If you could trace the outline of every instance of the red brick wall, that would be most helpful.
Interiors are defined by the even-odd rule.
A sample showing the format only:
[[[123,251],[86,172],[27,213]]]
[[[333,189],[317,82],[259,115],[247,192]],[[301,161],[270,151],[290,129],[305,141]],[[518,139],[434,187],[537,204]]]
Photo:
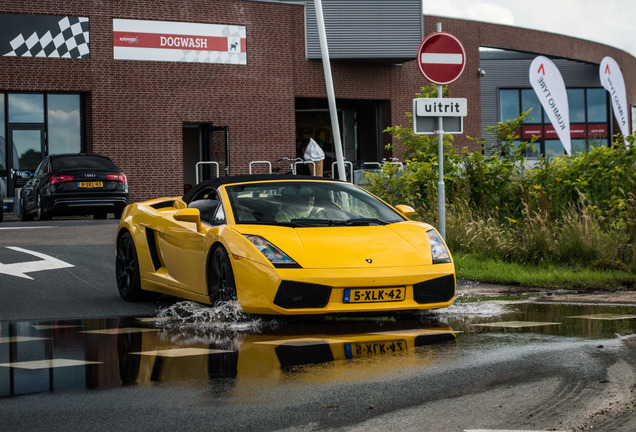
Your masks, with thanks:
[[[0,13],[14,13],[81,16],[90,17],[90,60],[70,59],[39,59],[0,57],[0,91],[62,91],[87,93],[86,128],[87,150],[110,155],[129,177],[132,201],[164,195],[181,195],[183,186],[182,147],[182,124],[197,122],[229,127],[231,168],[233,174],[247,173],[250,160],[276,160],[295,151],[294,97],[326,98],[322,62],[305,60],[304,8],[298,5],[232,0],[147,0],[106,2],[27,0],[8,0],[0,4]],[[247,30],[247,65],[199,64],[113,60],[112,18],[245,25]],[[636,81],[636,59],[619,50],[585,41],[509,27],[442,18],[425,17],[425,34],[435,31],[435,22],[443,22],[443,30],[455,34],[466,47],[468,63],[462,78],[450,85],[452,97],[468,97],[469,116],[463,121],[466,135],[481,136],[479,81],[477,74],[480,44],[561,56],[599,63],[604,55],[612,55],[627,72],[628,102],[633,103],[636,97],[631,89]],[[404,123],[404,113],[411,111],[413,96],[427,83],[420,73],[414,60],[400,65],[341,62],[332,62],[335,92],[338,98],[390,101],[390,107],[384,113],[386,125]],[[454,138],[459,147],[471,144],[464,135]]]
[[[0,91],[65,91],[90,93],[87,106],[87,150],[109,155],[129,177],[132,201],[163,195],[180,195],[183,191],[182,138],[182,124],[190,122],[211,123],[220,126],[230,126],[232,173],[246,173],[249,161],[256,159],[277,159],[295,149],[295,132],[293,66],[293,44],[289,43],[292,18],[296,19],[302,7],[252,2],[216,0],[162,1],[143,1],[91,2],[10,1],[0,6],[0,13],[11,13],[86,16],[90,18],[91,60],[67,59],[35,59],[0,57]],[[112,18],[119,18],[243,25],[247,27],[248,65],[199,64],[113,60],[112,35]]]

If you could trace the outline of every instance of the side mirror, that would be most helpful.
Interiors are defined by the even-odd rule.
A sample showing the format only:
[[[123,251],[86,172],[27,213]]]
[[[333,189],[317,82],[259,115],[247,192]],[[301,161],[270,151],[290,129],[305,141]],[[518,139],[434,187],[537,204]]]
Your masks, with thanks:
[[[408,218],[415,214],[415,210],[411,207],[406,205],[397,205],[396,208],[401,214]]]
[[[174,213],[174,219],[178,221],[184,222],[195,223],[197,227],[197,232],[201,226],[201,219],[199,210],[194,208],[187,208],[179,210]]]

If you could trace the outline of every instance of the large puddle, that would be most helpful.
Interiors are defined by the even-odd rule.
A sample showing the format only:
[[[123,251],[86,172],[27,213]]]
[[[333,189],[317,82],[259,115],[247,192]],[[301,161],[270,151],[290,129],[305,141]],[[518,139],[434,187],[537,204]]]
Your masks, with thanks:
[[[243,314],[234,302],[211,308],[192,302],[180,302],[159,311],[153,317],[138,317],[80,320],[0,322],[0,398],[36,393],[80,389],[106,389],[124,386],[142,386],[162,384],[206,387],[212,391],[240,395],[243,391],[252,392],[255,384],[273,386],[285,381],[352,380],[374,373],[386,377],[451,361],[464,346],[477,346],[486,351],[492,346],[510,343],[511,339],[500,335],[515,336],[515,344],[529,340],[550,342],[561,338],[610,339],[636,334],[636,307],[618,306],[539,304],[525,301],[458,303],[445,310],[392,314],[290,318],[261,317]]]

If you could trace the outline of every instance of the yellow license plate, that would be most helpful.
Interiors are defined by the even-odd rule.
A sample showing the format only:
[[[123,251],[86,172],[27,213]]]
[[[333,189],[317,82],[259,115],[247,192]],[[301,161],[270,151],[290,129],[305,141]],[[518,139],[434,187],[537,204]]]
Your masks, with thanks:
[[[386,341],[378,341],[355,343],[345,343],[345,354],[348,359],[361,357],[365,357],[399,353],[407,350],[407,344],[405,340],[390,340]]]
[[[103,182],[99,181],[101,182],[80,182],[78,183],[78,187],[83,188],[99,188],[103,187]]]
[[[390,288],[358,289],[346,289],[344,293],[344,303],[360,303],[383,302],[388,302],[403,301],[405,298],[406,287],[392,287]]]

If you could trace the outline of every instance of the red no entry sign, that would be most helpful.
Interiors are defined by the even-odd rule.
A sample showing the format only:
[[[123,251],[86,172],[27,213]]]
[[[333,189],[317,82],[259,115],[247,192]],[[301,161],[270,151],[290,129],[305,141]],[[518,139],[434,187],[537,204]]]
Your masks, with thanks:
[[[454,82],[462,73],[465,67],[466,61],[466,56],[464,48],[458,39],[454,36],[448,33],[442,32],[437,32],[429,35],[422,41],[418,49],[418,65],[421,72],[427,79],[433,83],[440,85],[444,85]]]

